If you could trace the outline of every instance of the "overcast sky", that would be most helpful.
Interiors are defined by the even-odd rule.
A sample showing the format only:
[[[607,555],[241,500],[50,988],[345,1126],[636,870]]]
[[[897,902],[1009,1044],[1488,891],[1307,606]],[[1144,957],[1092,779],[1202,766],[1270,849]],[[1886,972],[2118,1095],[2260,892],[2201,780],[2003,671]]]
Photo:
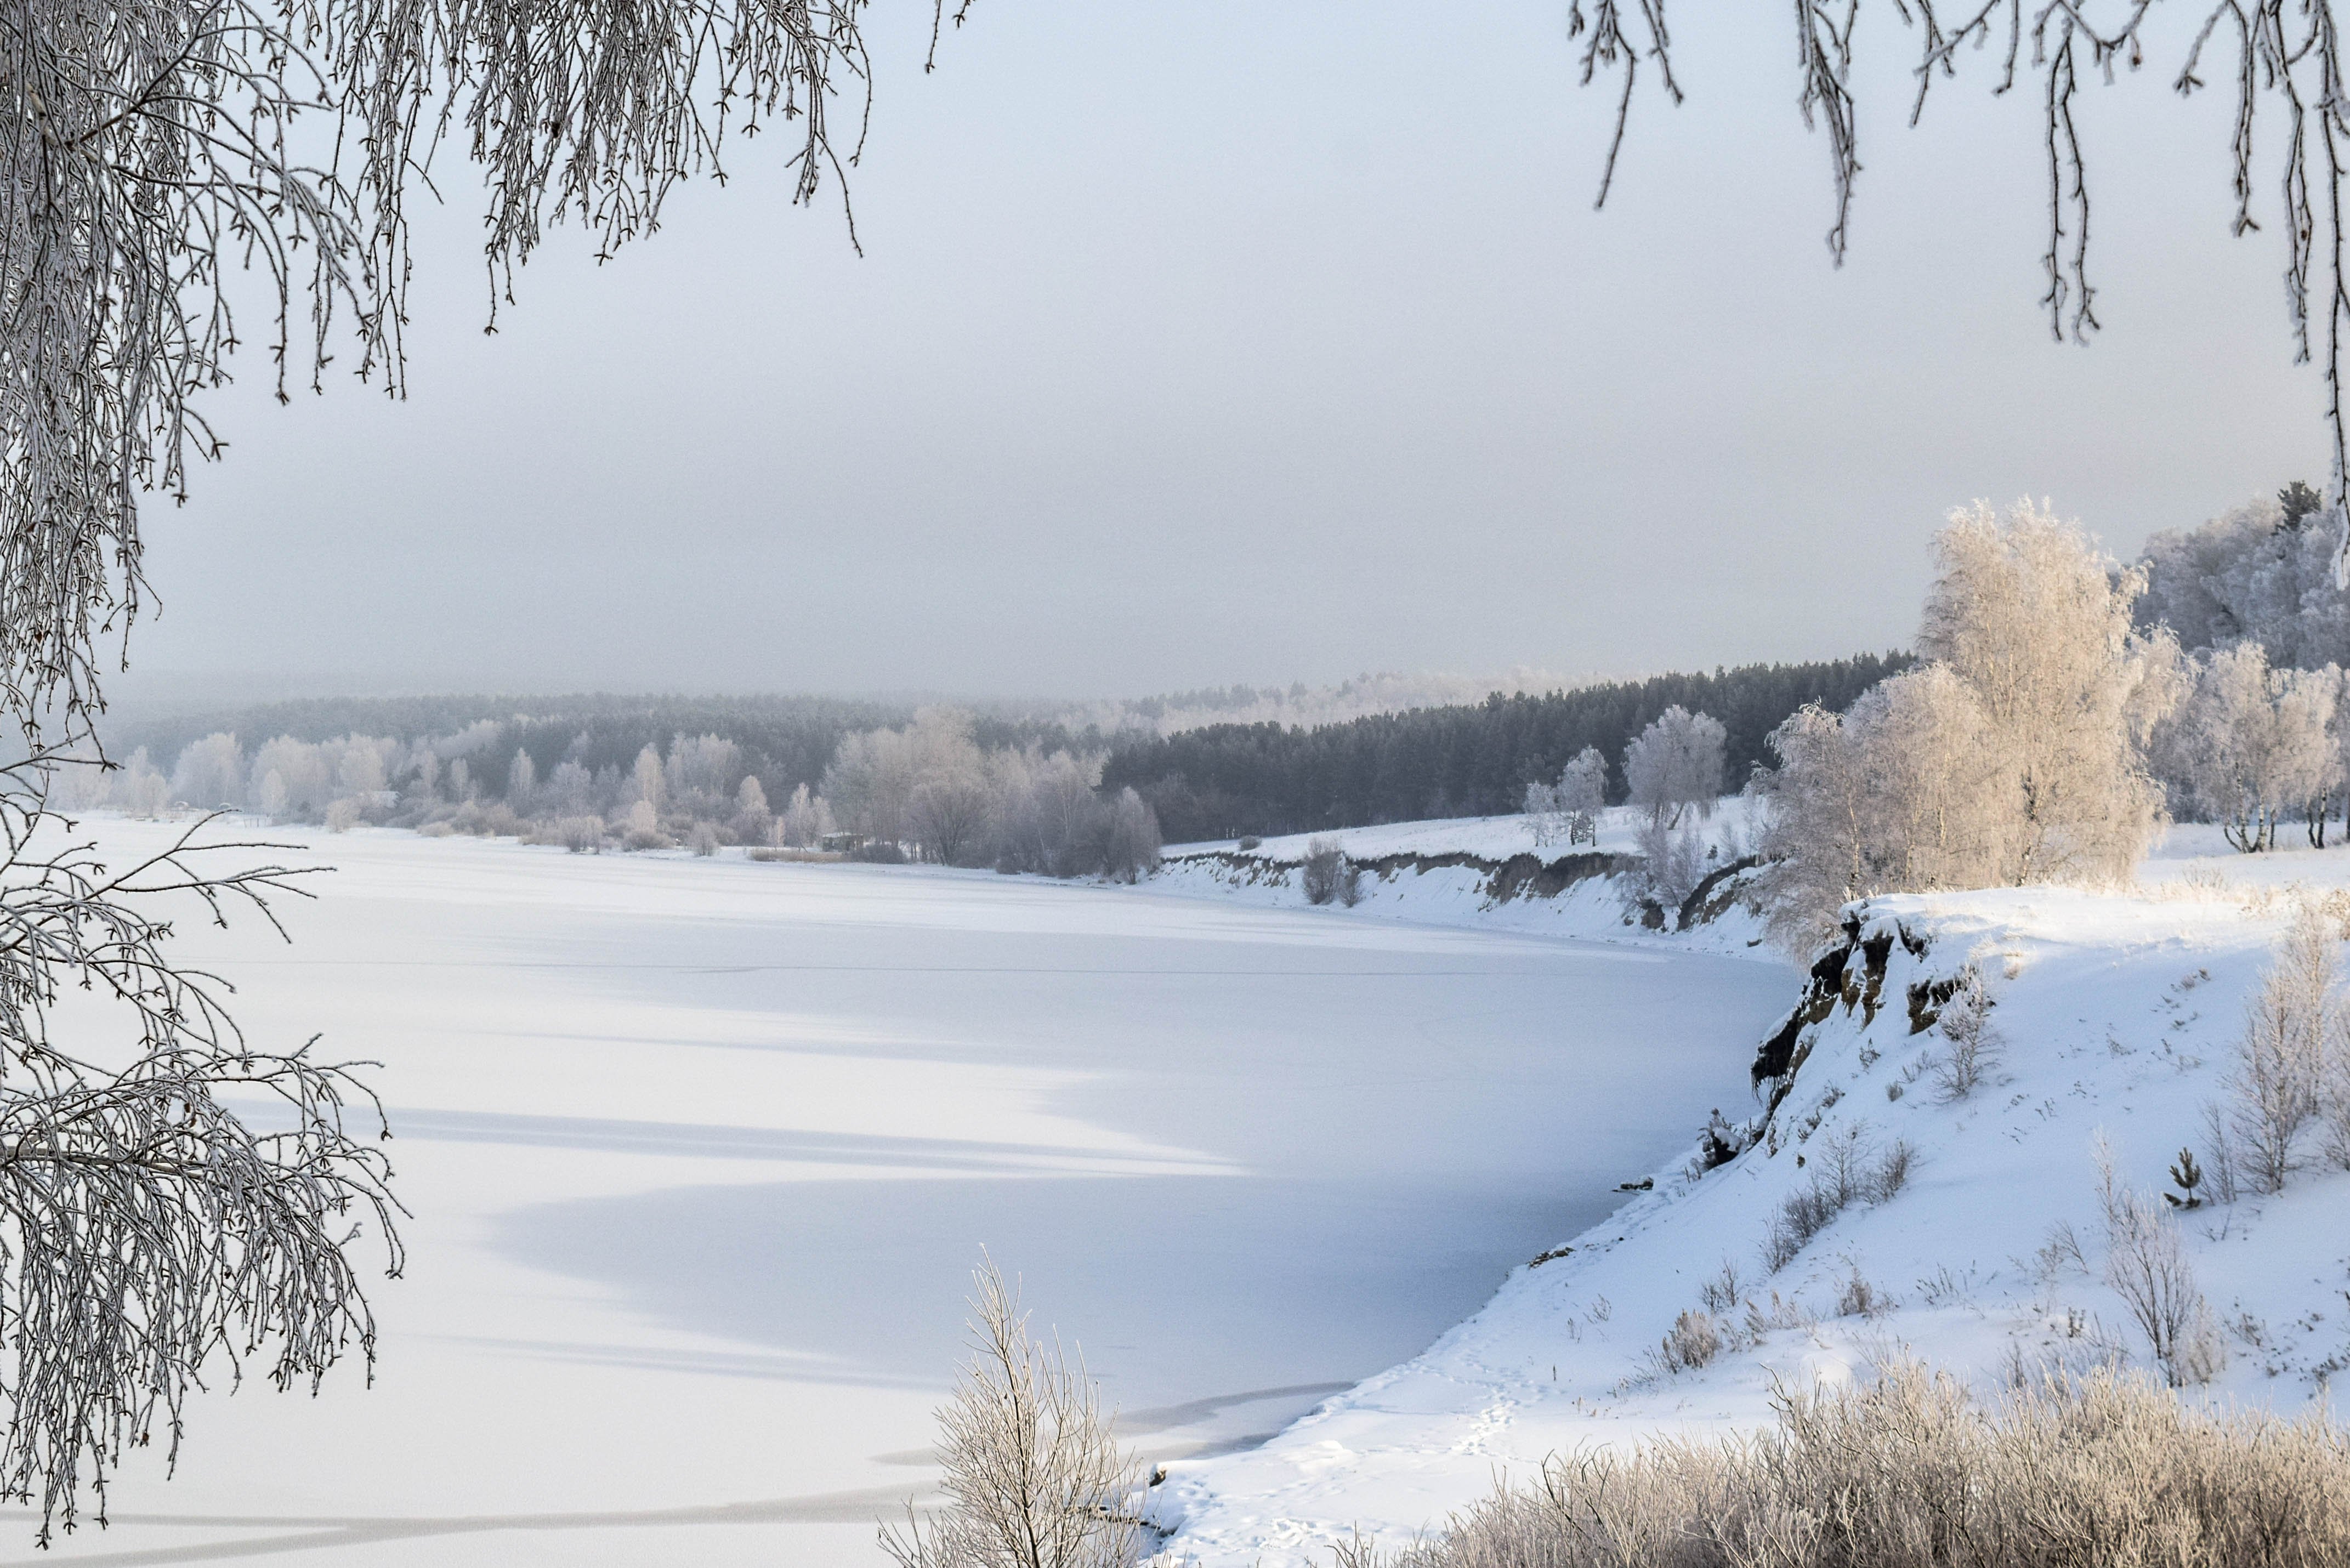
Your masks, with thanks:
[[[347,382],[276,408],[258,358],[213,410],[234,446],[184,509],[150,508],[151,570],[165,605],[132,647],[143,680],[383,689],[929,690],[1066,696],[1337,678],[1363,670],[1609,673],[1836,654],[1908,639],[1939,516],[1969,498],[2046,494],[2119,552],[2293,477],[2324,479],[2318,381],[2290,364],[2275,243],[2226,237],[2225,102],[2178,103],[2168,56],[2088,100],[2106,330],[2089,350],[2053,344],[2038,306],[2044,196],[2034,103],[1991,100],[1985,58],[1905,129],[1907,39],[1890,11],[1866,18],[1874,57],[1852,260],[1829,266],[1826,150],[1803,130],[1783,7],[1675,5],[1683,107],[1642,100],[1609,209],[1591,211],[1611,99],[1580,90],[1562,0],[1440,8],[1362,1],[983,0],[925,78],[926,5],[879,0],[874,129],[854,185],[861,259],[832,199],[792,210],[780,137],[673,202],[660,234],[600,268],[568,232],[531,264],[497,336],[486,337],[476,207],[461,200],[424,222],[407,402]]]

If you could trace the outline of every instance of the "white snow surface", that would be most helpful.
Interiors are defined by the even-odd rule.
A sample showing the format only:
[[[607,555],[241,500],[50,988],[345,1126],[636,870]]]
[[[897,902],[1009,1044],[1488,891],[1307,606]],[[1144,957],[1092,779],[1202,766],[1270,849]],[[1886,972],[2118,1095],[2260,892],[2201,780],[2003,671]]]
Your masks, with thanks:
[[[255,1042],[379,1062],[411,1254],[406,1278],[371,1288],[382,1335],[374,1387],[348,1366],[315,1399],[252,1382],[193,1400],[177,1476],[145,1449],[111,1480],[109,1529],[85,1527],[40,1557],[20,1509],[0,1546],[9,1563],[878,1564],[871,1522],[931,1484],[931,1413],[951,1379],[970,1269],[983,1247],[1024,1282],[1039,1325],[1077,1339],[1132,1441],[1155,1461],[1248,1445],[1425,1346],[1485,1303],[1513,1264],[1613,1210],[1617,1183],[1663,1159],[1742,1085],[1754,1038],[1788,1002],[1792,971],[1605,926],[1615,945],[1222,898],[1220,902],[973,873],[659,855],[585,857],[504,843],[236,825],[296,846],[280,858],[335,866],[314,903],[286,903],[291,946],[250,919],[218,931],[187,910],[180,952],[235,983],[237,1015]],[[175,826],[100,818],[85,825],[115,863],[161,846]]]
[[[2299,899],[2350,888],[2350,850],[2298,848],[2240,857],[2207,827],[2177,827],[2128,893],[2046,888],[1873,899],[1856,910],[1866,932],[1892,940],[1877,1009],[1839,1005],[1802,1036],[1810,1047],[1762,1144],[1701,1175],[1693,1147],[1658,1167],[1654,1186],[1593,1227],[1557,1239],[1571,1253],[1514,1272],[1491,1303],[1419,1356],[1338,1397],[1257,1449],[1176,1464],[1157,1507],[1179,1530],[1172,1546],[1204,1565],[1327,1563],[1329,1544],[1358,1530],[1393,1543],[1430,1530],[1503,1479],[1527,1480],[1548,1456],[1674,1432],[1747,1428],[1768,1422],[1773,1387],[1844,1385],[1893,1358],[1921,1358],[1995,1394],[2021,1367],[2088,1366],[2107,1344],[2146,1366],[2147,1342],[2106,1283],[2093,1144],[2106,1137],[2126,1182],[2149,1194],[2170,1187],[2168,1164],[2200,1139],[2203,1107],[2220,1097],[2246,1002]],[[2227,1369],[2192,1398],[2350,1411],[2335,1376],[2350,1361],[2350,1174],[2319,1168],[2315,1148],[2282,1193],[2178,1215],[2201,1286],[2227,1333]],[[1854,1204],[1776,1274],[1758,1254],[1770,1219],[1842,1139],[1877,1158],[1899,1141],[1914,1154],[1908,1181],[1888,1199]],[[1932,1064],[1947,1045],[1938,1028],[1913,1033],[1906,991],[1974,964],[1989,982],[2000,1051],[1987,1082],[1957,1101],[1938,1094]],[[1731,1346],[1702,1370],[1661,1371],[1659,1345],[1727,1264],[1737,1275]],[[2041,1255],[2060,1225],[2079,1240],[2081,1258]],[[1856,1276],[1892,1304],[1851,1312]]]
[[[2108,1343],[2143,1365],[2146,1343],[2103,1277],[2092,1141],[2106,1135],[2129,1183],[2155,1191],[2221,1087],[2244,1003],[2299,898],[2350,889],[2350,850],[2231,854],[2210,828],[2178,827],[2126,894],[2052,888],[1872,900],[1858,918],[1890,942],[1875,1012],[1839,1005],[1817,1023],[1764,1143],[1700,1176],[1691,1136],[1710,1107],[1756,1116],[1746,1070],[1803,984],[1740,913],[1682,935],[1627,927],[1611,879],[1495,904],[1474,867],[1400,870],[1350,910],[1305,908],[1295,882],[1197,858],[1138,890],[937,871],[561,852],[386,833],[268,830],[340,868],[292,919],[296,942],[190,926],[185,949],[236,982],[247,1027],[274,1043],[325,1030],[333,1054],[380,1058],[412,1253],[408,1279],[377,1286],[383,1361],[375,1388],[338,1374],[317,1400],[248,1388],[197,1400],[178,1477],[137,1455],[112,1487],[113,1528],[70,1538],[45,1561],[878,1564],[869,1521],[927,1486],[931,1414],[950,1378],[967,1270],[983,1244],[1024,1280],[1040,1324],[1078,1338],[1134,1442],[1171,1473],[1152,1497],[1175,1563],[1318,1565],[1353,1531],[1403,1540],[1559,1451],[1767,1422],[1773,1385],[1843,1384],[1892,1356],[1920,1356],[1994,1391],[2019,1364],[2083,1364]],[[2344,1408],[2330,1379],[2350,1361],[2350,1178],[2311,1163],[2282,1193],[2184,1215],[2184,1232],[2231,1355],[2206,1398]],[[1900,1192],[1849,1209],[1775,1275],[1758,1256],[1768,1219],[1840,1139],[1914,1155]],[[1912,1033],[1907,991],[1974,965],[1989,981],[2001,1050],[1988,1082],[1957,1102],[1935,1092],[1939,1029]],[[1520,818],[1345,832],[1351,856],[1536,853]],[[1730,1348],[1701,1371],[1660,1372],[1653,1351],[1727,1261],[1738,1276]],[[162,826],[99,821],[110,853],[160,843]],[[2038,1257],[2060,1223],[2080,1239],[2082,1262]],[[1728,858],[1747,830],[1729,811],[1712,830]],[[1891,1305],[1845,1312],[1856,1276]],[[1306,835],[1255,852],[1295,860]],[[32,1562],[27,1522],[4,1550]]]

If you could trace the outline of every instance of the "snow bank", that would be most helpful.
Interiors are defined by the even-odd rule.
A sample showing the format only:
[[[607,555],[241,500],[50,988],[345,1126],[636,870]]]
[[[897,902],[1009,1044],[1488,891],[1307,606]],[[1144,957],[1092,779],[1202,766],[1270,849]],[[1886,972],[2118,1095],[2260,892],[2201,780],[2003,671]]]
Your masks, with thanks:
[[[2132,895],[2038,889],[1876,899],[1854,909],[1848,941],[1822,958],[1788,1019],[1760,1044],[1754,1083],[1722,1085],[1728,1145],[1752,1144],[1711,1170],[1702,1143],[1668,1164],[1615,1215],[1514,1272],[1487,1307],[1415,1359],[1331,1400],[1260,1449],[1175,1466],[1156,1507],[1181,1529],[1172,1546],[1205,1565],[1327,1562],[1326,1546],[1357,1528],[1394,1541],[1433,1527],[1503,1477],[1528,1478],[1546,1455],[1670,1431],[1762,1425],[1774,1385],[1843,1384],[1891,1357],[1919,1356],[1991,1390],[2033,1367],[2150,1363],[2147,1340],[2104,1275],[2105,1235],[2092,1147],[2107,1137],[2123,1180],[2147,1194],[2165,1188],[2182,1145],[2201,1151],[2204,1107],[2220,1097],[2248,998],[2301,892],[2350,886],[2350,851],[2214,857],[2201,829],[2178,831]],[[2350,1362],[2350,1177],[2312,1163],[2280,1194],[2179,1214],[2188,1253],[2223,1330],[2229,1364],[2199,1397],[2350,1412],[2331,1379]],[[1960,1099],[1937,1084],[1951,1044],[1940,1010],[1970,967],[1988,988],[1993,1051],[1983,1083]],[[1708,1366],[1667,1371],[1663,1342],[1685,1314],[1702,1314],[1723,1345]],[[1818,1231],[1773,1271],[1769,1237],[1806,1194]],[[1849,1202],[1820,1205],[1844,1170]]]
[[[1690,950],[1764,957],[1759,923],[1739,899],[1753,834],[1749,801],[1731,796],[1699,828],[1707,854],[1708,877],[1683,909],[1645,908],[1629,886],[1637,814],[1620,806],[1603,814],[1596,846],[1536,845],[1530,818],[1521,815],[1434,820],[1268,838],[1243,850],[1236,840],[1170,846],[1150,890],[1180,896],[1222,898],[1281,908],[1307,908],[1299,868],[1315,841],[1334,841],[1362,871],[1354,915],[1618,942],[1665,943]]]

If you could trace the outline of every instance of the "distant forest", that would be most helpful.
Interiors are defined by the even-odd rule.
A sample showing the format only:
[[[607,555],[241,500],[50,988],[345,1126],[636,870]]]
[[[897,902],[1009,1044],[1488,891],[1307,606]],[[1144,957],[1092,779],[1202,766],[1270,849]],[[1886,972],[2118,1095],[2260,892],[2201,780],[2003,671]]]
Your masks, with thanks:
[[[1622,800],[1624,747],[1670,705],[1712,715],[1726,729],[1727,780],[1735,788],[1769,758],[1766,735],[1806,702],[1842,711],[1866,689],[1912,662],[1898,651],[1817,663],[1756,665],[1534,694],[1492,694],[1482,702],[1419,707],[1315,725],[1222,722],[1161,735],[1131,703],[1024,713],[1010,705],[968,714],[969,739],[983,755],[1068,753],[1097,774],[1104,800],[1129,787],[1154,810],[1165,838],[1175,842],[1520,811],[1528,784],[1551,781],[1586,745],[1609,759],[1609,798]],[[385,784],[400,787],[425,749],[464,764],[463,794],[485,803],[504,798],[518,753],[532,759],[523,776],[545,783],[566,765],[599,783],[582,810],[623,811],[629,781],[647,750],[675,763],[694,738],[730,743],[727,785],[754,777],[768,802],[784,803],[798,789],[820,790],[850,739],[911,724],[912,703],[804,696],[702,697],[589,694],[561,697],[471,696],[304,700],[120,726],[109,740],[116,756],[150,755],[165,774],[217,746],[253,748],[269,736],[341,752],[369,736],[387,758]],[[208,805],[259,784],[215,783],[201,764],[178,784],[179,794]],[[323,814],[336,790],[326,771],[310,799],[293,773],[285,777],[300,814]],[[1068,720],[1117,710],[1117,728]],[[1297,711],[1328,704],[1284,702]]]
[[[1620,759],[1627,744],[1670,705],[1712,715],[1725,726],[1729,783],[1742,786],[1756,766],[1772,766],[1765,738],[1784,720],[1809,702],[1840,712],[1867,689],[1914,662],[1908,653],[1892,652],[1802,664],[1756,664],[1698,674],[1675,673],[1541,695],[1492,695],[1481,703],[1376,715],[1308,730],[1270,723],[1211,725],[1161,738],[1119,737],[1103,770],[1104,788],[1131,787],[1154,808],[1166,840],[1182,842],[1450,816],[1497,815],[1519,811],[1527,784],[1550,781],[1586,745],[1611,759],[1610,799],[1623,799]]]
[[[517,752],[528,752],[542,780],[568,760],[594,774],[608,769],[625,774],[646,745],[666,754],[678,736],[717,735],[740,746],[744,768],[778,801],[800,785],[816,786],[846,736],[910,723],[915,703],[804,696],[682,696],[594,694],[562,696],[451,696],[299,700],[120,725],[107,738],[109,751],[122,757],[143,746],[166,767],[191,743],[217,731],[259,739],[279,735],[315,744],[347,735],[389,736],[407,740],[474,732],[468,753],[474,778],[503,782]],[[974,740],[986,751],[1025,748],[1089,753],[1108,750],[1112,739],[1091,728],[982,712],[973,717]]]

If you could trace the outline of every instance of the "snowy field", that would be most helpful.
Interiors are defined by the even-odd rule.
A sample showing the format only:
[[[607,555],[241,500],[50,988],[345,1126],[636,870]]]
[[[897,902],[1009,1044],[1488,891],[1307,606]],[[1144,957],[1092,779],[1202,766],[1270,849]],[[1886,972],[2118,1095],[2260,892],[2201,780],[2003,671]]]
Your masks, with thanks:
[[[411,1251],[408,1278],[376,1286],[383,1362],[371,1392],[352,1367],[315,1400],[253,1387],[197,1401],[177,1479],[138,1454],[111,1489],[112,1522],[36,1557],[26,1522],[0,1545],[7,1562],[873,1564],[872,1519],[926,1484],[931,1411],[949,1382],[969,1269],[983,1245],[1024,1280],[1040,1321],[1078,1339],[1137,1443],[1154,1458],[1217,1453],[1272,1433],[1347,1386],[1412,1356],[1484,1303],[1513,1265],[1609,1213],[1618,1183],[1682,1148],[1709,1109],[1741,1095],[1754,1041],[1790,999],[1786,966],[1654,944],[1617,946],[963,873],[560,852],[389,833],[273,830],[338,870],[288,917],[296,942],[189,922],[182,950],[234,981],[248,1032],[278,1045],[322,1030],[330,1056],[380,1059]],[[118,858],[161,843],[165,827],[109,820],[91,825]]]

